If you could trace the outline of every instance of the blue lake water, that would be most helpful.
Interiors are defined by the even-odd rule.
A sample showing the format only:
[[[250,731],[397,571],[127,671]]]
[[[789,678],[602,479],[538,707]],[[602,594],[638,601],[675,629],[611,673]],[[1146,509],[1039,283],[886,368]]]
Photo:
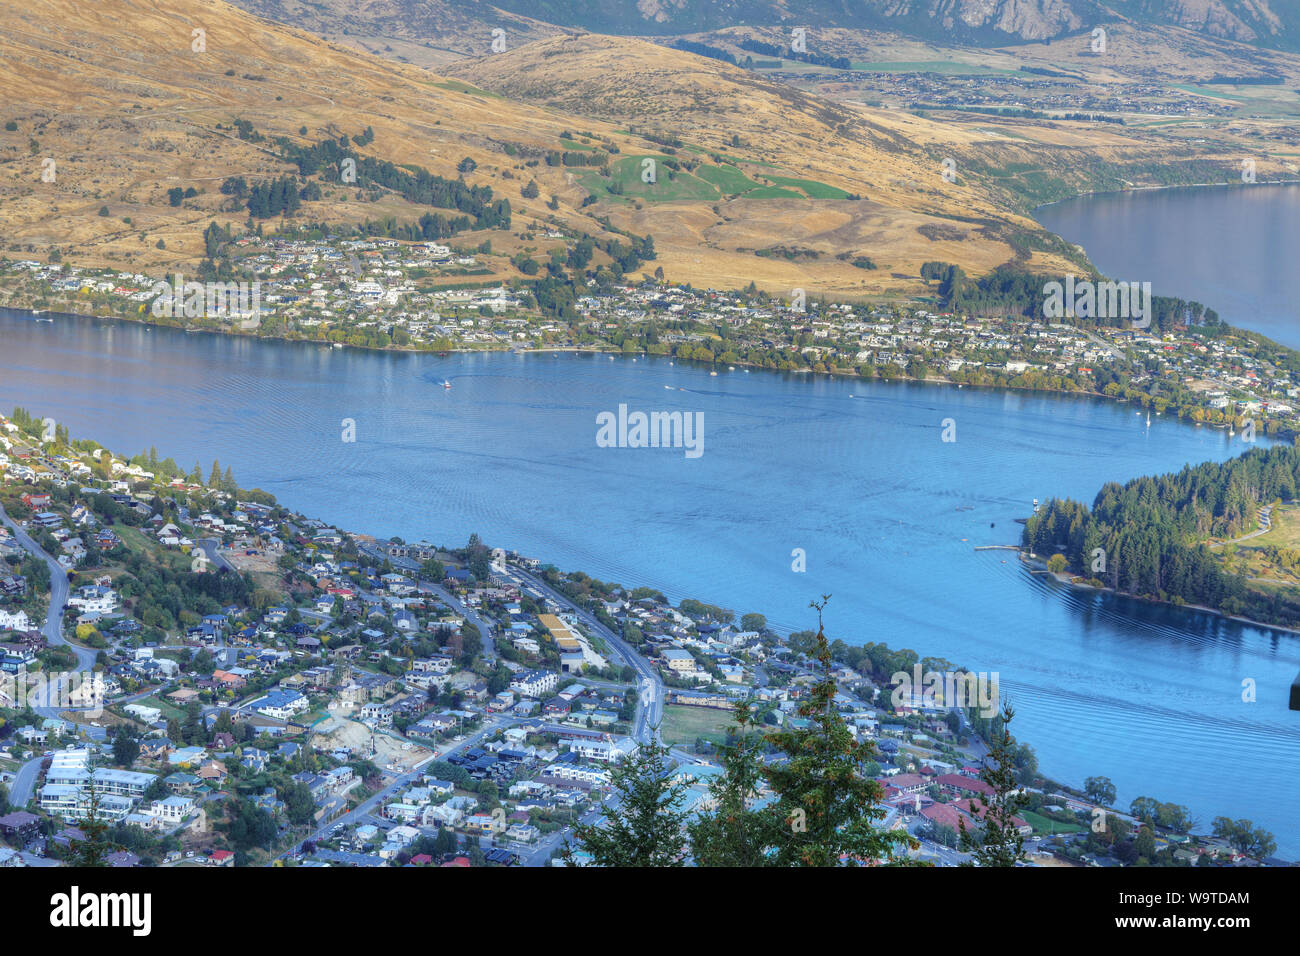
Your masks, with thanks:
[[[1079,785],[1087,774],[1110,775],[1124,805],[1140,794],[1187,804],[1204,823],[1221,814],[1251,819],[1275,832],[1283,855],[1300,856],[1295,780],[1300,764],[1300,714],[1287,711],[1287,689],[1300,668],[1300,637],[1202,615],[1064,588],[1025,571],[1011,552],[973,551],[976,545],[1016,543],[1033,499],[1059,494],[1090,501],[1103,483],[1239,454],[1246,446],[1222,432],[1155,418],[1151,426],[1130,407],[1088,399],[756,372],[707,370],[656,360],[553,354],[401,355],[214,336],[63,316],[48,325],[0,311],[0,408],[20,404],[129,455],[153,446],[185,466],[231,465],[240,485],[263,487],[296,509],[356,531],[461,545],[469,535],[605,579],[764,614],[782,630],[816,626],[808,601],[828,592],[827,633],[850,643],[881,641],[998,674],[1018,709],[1014,732],[1035,747],[1045,773]],[[631,410],[703,412],[705,454],[692,460],[680,449],[598,448],[596,416],[622,403]],[[1240,700],[1246,677],[1258,685],[1258,703]],[[807,572],[792,572],[792,550],[806,551]],[[940,440],[946,417],[956,421],[956,442]],[[356,442],[342,442],[343,419],[355,420]]]
[[[1034,212],[1041,225],[1084,248],[1097,268],[1115,280],[1151,282],[1153,293],[1203,302],[1232,325],[1255,330],[1293,348],[1300,348],[1300,271],[1294,267],[1300,259],[1300,186],[1257,184],[1247,186],[1201,187],[1102,194],[1043,206]]]

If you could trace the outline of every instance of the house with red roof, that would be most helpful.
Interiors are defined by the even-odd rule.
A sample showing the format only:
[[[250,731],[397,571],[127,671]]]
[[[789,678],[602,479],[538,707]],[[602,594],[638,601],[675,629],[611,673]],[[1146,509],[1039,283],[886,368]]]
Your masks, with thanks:
[[[965,795],[990,796],[995,792],[992,786],[977,778],[969,777],[959,774],[942,774],[933,781],[945,791],[955,796]]]
[[[934,824],[949,827],[959,832],[964,821],[969,829],[972,821],[969,815],[958,809],[955,805],[934,802],[921,810],[920,815]]]
[[[982,820],[987,812],[987,808],[969,799],[955,801],[951,806],[955,807],[971,818]],[[1027,836],[1033,833],[1032,827],[1022,817],[1012,815],[1012,822],[1022,836]]]

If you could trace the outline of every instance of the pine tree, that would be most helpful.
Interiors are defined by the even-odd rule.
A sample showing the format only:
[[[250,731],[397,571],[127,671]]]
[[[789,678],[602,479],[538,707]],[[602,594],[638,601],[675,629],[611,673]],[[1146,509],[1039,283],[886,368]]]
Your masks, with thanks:
[[[771,815],[748,808],[756,793],[763,774],[758,754],[762,744],[748,704],[742,701],[735,707],[734,744],[722,746],[724,774],[711,785],[711,794],[717,805],[711,813],[701,815],[688,826],[693,855],[698,865],[713,867],[751,867],[768,865],[767,849],[774,843],[770,829]]]
[[[89,789],[89,803],[86,815],[78,824],[79,828],[86,836],[85,840],[75,841],[72,845],[68,865],[76,867],[108,867],[107,856],[119,848],[108,839],[109,826],[100,815],[99,793],[92,783]]]
[[[208,487],[216,489],[220,487],[221,479],[221,471],[218,460],[214,459],[208,482]]]
[[[978,834],[971,834],[963,820],[959,821],[961,850],[974,853],[973,861],[964,865],[1010,867],[1026,859],[1023,838],[1014,821],[1015,812],[1027,806],[1028,798],[1017,783],[1016,746],[1008,727],[1015,713],[1009,702],[1004,702],[1001,714],[993,719],[994,726],[989,738],[991,764],[987,760],[979,778],[993,789],[993,794],[986,798],[974,797],[971,802],[972,809],[981,817],[981,828]]]
[[[608,867],[660,867],[683,866],[686,854],[686,841],[683,829],[686,815],[680,808],[687,785],[671,780],[667,747],[652,740],[626,759],[611,772],[611,785],[617,797],[615,807],[608,812],[606,824],[576,824],[574,836],[596,865]],[[569,866],[577,865],[572,844],[566,842],[561,856]]]
[[[231,467],[227,466],[224,473],[221,484],[222,490],[230,494],[236,494],[238,490]]]
[[[765,739],[787,755],[787,761],[764,767],[764,775],[778,799],[771,810],[778,839],[772,861],[778,866],[811,866],[862,865],[897,862],[900,849],[916,849],[920,844],[904,831],[882,830],[874,825],[887,815],[880,803],[884,792],[879,783],[862,773],[862,764],[878,756],[873,744],[858,742],[835,707],[836,683],[832,671],[832,654],[822,626],[822,611],[830,595],[810,605],[818,610],[819,628],[810,654],[819,664],[820,676],[799,708],[799,714],[812,725],[767,734]]]

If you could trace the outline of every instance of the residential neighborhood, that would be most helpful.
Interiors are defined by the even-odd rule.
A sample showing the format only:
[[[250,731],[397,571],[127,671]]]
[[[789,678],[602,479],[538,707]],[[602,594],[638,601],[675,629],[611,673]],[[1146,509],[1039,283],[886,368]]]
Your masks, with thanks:
[[[1274,344],[1220,328],[1216,316],[1187,308],[1181,320],[1162,330],[1138,323],[1113,326],[1051,320],[1041,308],[1028,318],[1007,303],[975,312],[881,302],[817,301],[798,290],[788,299],[750,290],[701,289],[657,280],[597,283],[560,313],[542,308],[526,288],[499,282],[480,287],[439,284],[431,271],[471,267],[474,255],[456,256],[448,246],[386,239],[311,240],[249,236],[232,243],[264,291],[256,317],[190,324],[227,332],[311,340],[336,345],[446,352],[453,350],[563,350],[657,356],[730,368],[763,368],[797,372],[1099,394],[1138,403],[1141,408],[1203,424],[1283,435],[1300,435],[1300,376]],[[156,277],[31,260],[0,261],[0,276],[34,297],[62,295],[79,308],[100,304],[114,315],[138,319],[151,300]],[[559,249],[572,251],[583,240],[559,233],[539,237]],[[167,528],[167,538],[182,546],[179,531]]]

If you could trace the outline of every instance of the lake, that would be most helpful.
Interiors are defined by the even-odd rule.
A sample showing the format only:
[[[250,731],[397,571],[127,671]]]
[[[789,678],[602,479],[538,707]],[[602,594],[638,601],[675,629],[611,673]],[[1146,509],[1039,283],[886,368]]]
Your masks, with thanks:
[[[423,355],[382,353],[208,335],[60,315],[52,325],[0,311],[0,407],[23,406],[128,455],[150,448],[207,474],[215,457],[246,487],[263,487],[291,507],[349,530],[460,545],[475,531],[487,542],[608,580],[764,614],[780,630],[816,627],[809,601],[828,592],[827,634],[854,644],[877,640],[998,675],[1018,710],[1013,732],[1034,746],[1046,774],[1079,786],[1087,775],[1110,775],[1125,807],[1138,794],[1186,804],[1203,824],[1219,814],[1250,818],[1276,833],[1282,854],[1300,857],[1295,776],[1300,764],[1300,714],[1287,711],[1287,688],[1300,669],[1300,637],[1195,613],[1066,588],[1028,573],[1010,551],[974,551],[976,545],[1015,544],[1034,500],[1060,494],[1090,501],[1103,483],[1236,455],[1247,447],[1224,432],[1136,414],[1132,407],[1084,398],[724,369],[568,353]],[[598,447],[596,416],[627,411],[703,413],[703,455],[689,458],[682,448]],[[1258,685],[1258,703],[1240,700],[1246,677]],[[796,548],[806,553],[806,572],[791,570]],[[343,441],[345,418],[355,422],[355,442]]]
[[[1217,311],[1221,318],[1233,325],[1257,331],[1293,348],[1300,348],[1300,272],[1294,265],[1300,258],[1300,185],[1257,184],[1227,187],[1193,187],[1102,194],[1041,206],[1034,215],[1044,227],[1083,247],[1102,274],[1117,280],[1151,282],[1153,293],[1198,301]]]

